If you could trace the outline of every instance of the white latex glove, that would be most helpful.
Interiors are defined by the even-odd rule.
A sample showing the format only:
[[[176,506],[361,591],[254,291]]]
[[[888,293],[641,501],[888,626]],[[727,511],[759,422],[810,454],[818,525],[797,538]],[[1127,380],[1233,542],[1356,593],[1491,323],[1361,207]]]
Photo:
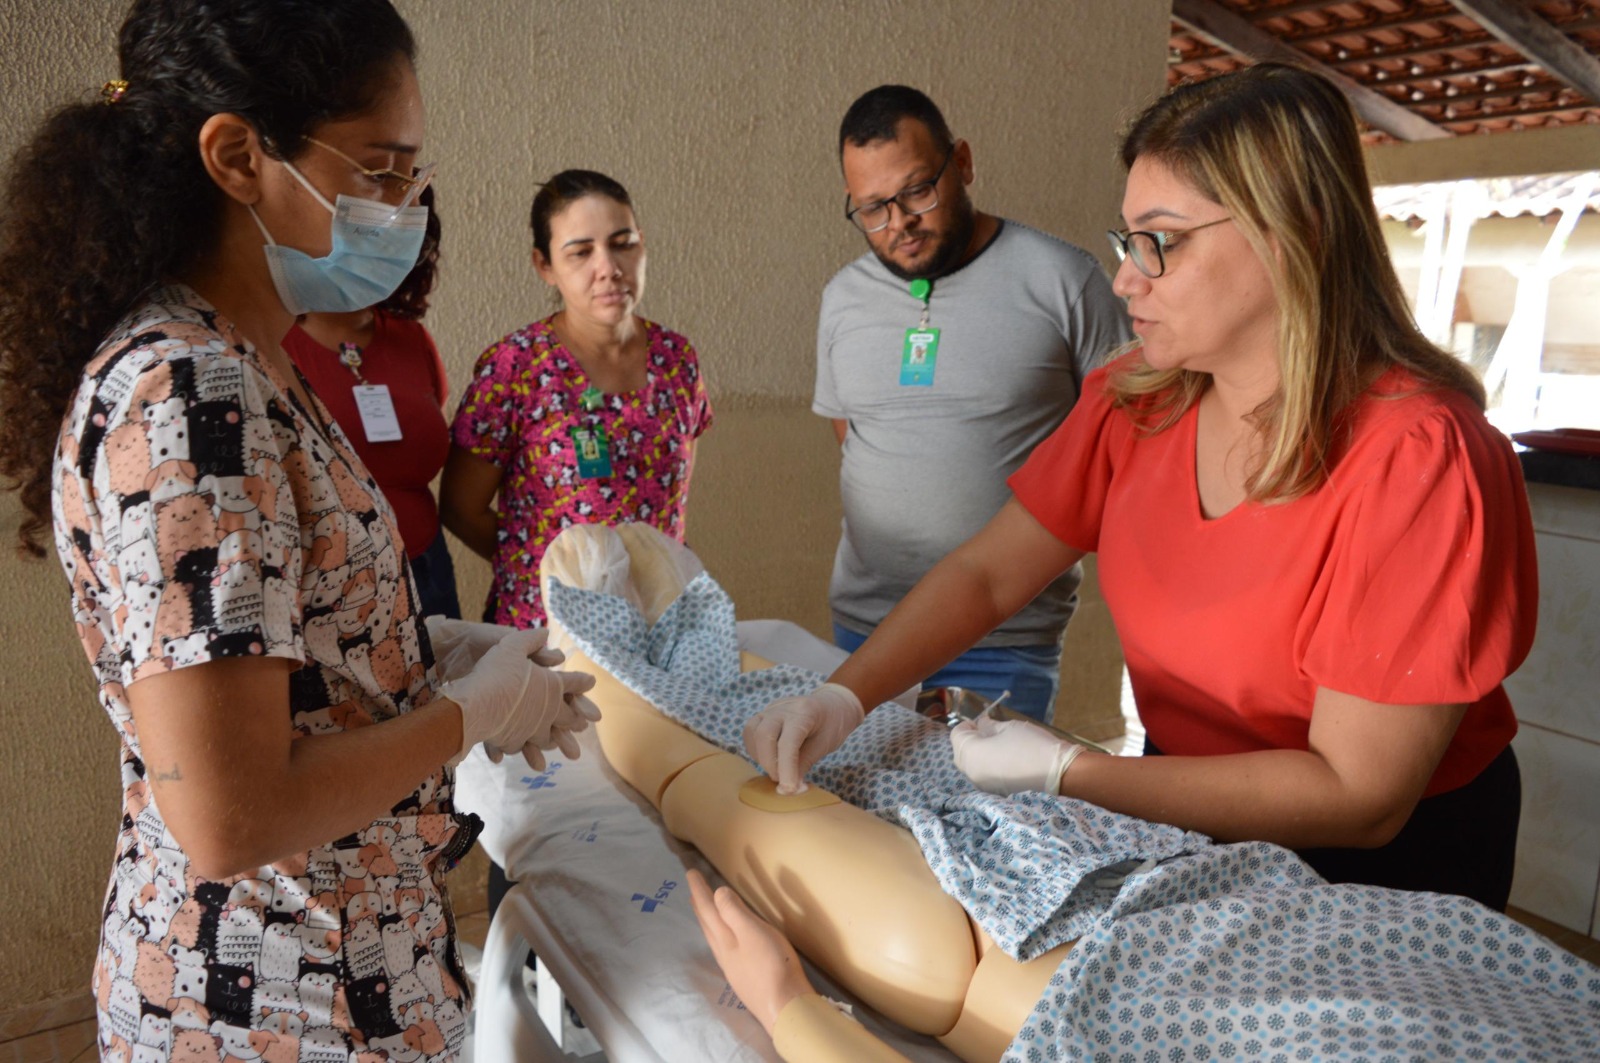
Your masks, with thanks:
[[[519,629],[509,626],[452,619],[439,615],[427,615],[424,621],[434,651],[436,671],[441,680],[455,679],[465,675],[495,645],[508,634]],[[529,629],[541,633],[544,637],[531,660],[548,668],[564,663],[565,657],[560,651],[543,645],[548,636],[548,628]]]
[[[1021,720],[997,721],[985,715],[963,722],[950,731],[955,764],[979,788],[992,793],[1009,795],[1024,791],[1039,791],[1058,794],[1062,775],[1086,747],[1059,738],[1043,728]]]
[[[594,687],[596,680],[590,673],[571,671],[557,671],[552,673],[561,678],[563,707],[555,713],[547,728],[531,736],[522,748],[523,755],[537,770],[543,770],[545,763],[541,751],[557,747],[569,759],[579,759],[580,750],[575,736],[601,717],[600,711],[584,693]],[[485,741],[485,749],[492,762],[499,763],[504,750],[492,741]]]
[[[559,672],[541,666],[532,659],[543,647],[547,633],[541,629],[509,632],[488,649],[470,672],[442,684],[441,693],[457,703],[462,713],[463,737],[461,748],[449,762],[452,767],[481,742],[493,761],[499,762],[504,752],[521,749],[531,765],[542,770],[545,764],[541,751],[559,744],[555,732],[567,733],[587,725],[589,715],[567,699],[588,701],[580,696],[593,685],[593,677],[580,672]]]
[[[804,777],[818,761],[839,747],[864,718],[864,710],[858,697],[849,688],[828,682],[805,696],[778,699],[748,720],[743,731],[745,748],[770,778],[777,780],[776,792],[785,795],[803,792],[807,789]]]

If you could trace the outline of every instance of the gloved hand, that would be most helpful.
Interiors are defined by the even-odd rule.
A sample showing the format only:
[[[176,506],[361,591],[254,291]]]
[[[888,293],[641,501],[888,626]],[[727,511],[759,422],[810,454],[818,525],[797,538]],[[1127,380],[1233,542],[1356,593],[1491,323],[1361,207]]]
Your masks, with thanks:
[[[441,693],[457,703],[462,713],[463,737],[461,748],[449,762],[452,767],[481,742],[496,763],[506,751],[521,749],[531,765],[542,771],[545,763],[541,751],[562,743],[563,752],[577,753],[570,735],[599,714],[583,695],[595,682],[587,673],[555,671],[535,663],[533,658],[542,648],[547,634],[542,630],[513,631],[500,638],[467,673],[442,684]]]
[[[951,740],[955,763],[979,789],[1003,795],[1033,790],[1058,795],[1062,775],[1086,747],[1059,738],[1043,728],[1021,720],[997,721],[985,715],[963,722],[951,730]]]
[[[541,751],[557,747],[569,759],[577,759],[581,753],[575,735],[602,717],[599,708],[583,694],[594,687],[596,679],[588,673],[572,671],[556,671],[551,674],[561,677],[564,707],[557,712],[547,728],[531,736],[522,748],[523,756],[538,770],[543,770],[545,763]],[[507,749],[503,749],[491,740],[485,740],[485,750],[492,762],[499,763]]]
[[[426,616],[424,621],[434,652],[436,672],[442,681],[457,678],[466,674],[495,645],[508,634],[519,629],[510,626],[457,620],[435,614]],[[531,657],[535,663],[547,667],[553,667],[564,662],[565,657],[560,651],[543,645],[549,634],[548,628],[527,629],[542,634],[539,650]]]
[[[785,795],[803,792],[807,789],[804,778],[816,762],[839,747],[852,730],[862,722],[865,712],[858,697],[849,688],[828,682],[805,696],[778,699],[748,720],[743,731],[745,748],[767,774],[777,781],[776,792]]]

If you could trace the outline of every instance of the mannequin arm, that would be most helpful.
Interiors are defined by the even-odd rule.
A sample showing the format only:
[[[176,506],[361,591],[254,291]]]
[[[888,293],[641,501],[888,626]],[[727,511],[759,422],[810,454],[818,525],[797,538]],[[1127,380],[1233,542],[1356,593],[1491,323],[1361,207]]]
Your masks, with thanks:
[[[778,930],[759,917],[727,886],[712,892],[706,880],[692,868],[687,873],[693,907],[712,952],[736,994],[772,1037],[779,1054],[790,1063],[903,1063],[904,1058],[815,993],[791,944]]]
[[[841,1012],[819,994],[811,993],[792,1000],[779,1015],[773,1032],[774,1046],[786,1063],[908,1063],[905,1057],[881,1041],[858,1022]]]

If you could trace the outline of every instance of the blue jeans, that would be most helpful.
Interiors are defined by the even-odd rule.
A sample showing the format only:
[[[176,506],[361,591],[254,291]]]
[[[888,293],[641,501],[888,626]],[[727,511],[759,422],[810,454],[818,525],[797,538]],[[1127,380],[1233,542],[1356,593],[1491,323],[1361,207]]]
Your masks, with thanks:
[[[459,620],[461,615],[452,560],[448,550],[444,532],[442,527],[425,552],[410,561],[419,594],[419,608],[421,616],[440,615]]]
[[[972,690],[992,699],[1009,689],[1008,707],[1042,722],[1049,722],[1059,687],[1061,645],[1054,644],[973,648],[922,681],[924,686],[956,686]],[[835,645],[852,653],[866,641],[867,636],[848,630],[835,623],[833,627]]]

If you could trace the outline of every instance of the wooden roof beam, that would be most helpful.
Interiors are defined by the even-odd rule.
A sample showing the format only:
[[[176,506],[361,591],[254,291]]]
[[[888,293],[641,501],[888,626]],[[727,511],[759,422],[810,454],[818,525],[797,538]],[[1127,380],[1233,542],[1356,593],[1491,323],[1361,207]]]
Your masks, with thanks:
[[[1173,0],[1173,18],[1194,34],[1237,55],[1253,60],[1291,63],[1320,73],[1339,86],[1350,100],[1357,114],[1372,127],[1405,141],[1449,138],[1451,133],[1385,96],[1356,82],[1309,55],[1289,46],[1213,0]]]
[[[1456,7],[1477,21],[1496,38],[1530,58],[1594,103],[1600,103],[1600,61],[1527,5],[1513,0],[1453,0]]]

